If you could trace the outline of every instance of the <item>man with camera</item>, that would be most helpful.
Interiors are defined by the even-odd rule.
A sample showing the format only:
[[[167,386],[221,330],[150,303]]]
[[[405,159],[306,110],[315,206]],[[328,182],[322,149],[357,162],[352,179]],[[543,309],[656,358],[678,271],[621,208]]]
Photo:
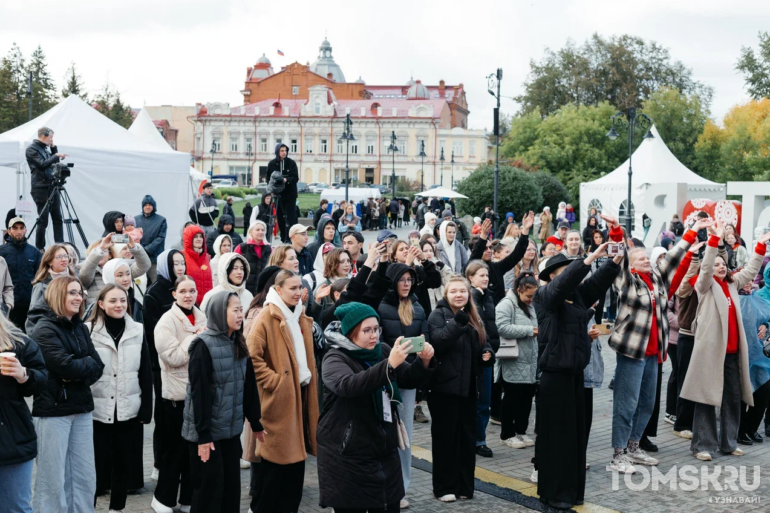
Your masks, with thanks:
[[[272,178],[272,174],[277,171],[281,173],[285,187],[280,193],[280,199],[277,203],[277,214],[282,243],[290,243],[289,232],[289,228],[297,223],[297,210],[295,206],[298,194],[297,189],[297,184],[299,180],[298,168],[294,160],[288,157],[289,147],[284,144],[278,144],[275,149],[275,153],[276,157],[268,163],[267,174]]]
[[[45,208],[47,202],[53,191],[56,180],[54,176],[54,165],[65,159],[68,155],[63,153],[59,153],[57,147],[53,143],[54,131],[46,127],[41,127],[38,131],[38,138],[27,147],[25,156],[31,172],[31,195],[37,207],[39,217],[36,232],[36,247],[42,251],[45,247],[45,237],[48,224],[49,210],[53,225],[55,242],[59,243],[64,241],[63,234],[63,225],[59,194],[54,195],[50,204],[50,209]]]

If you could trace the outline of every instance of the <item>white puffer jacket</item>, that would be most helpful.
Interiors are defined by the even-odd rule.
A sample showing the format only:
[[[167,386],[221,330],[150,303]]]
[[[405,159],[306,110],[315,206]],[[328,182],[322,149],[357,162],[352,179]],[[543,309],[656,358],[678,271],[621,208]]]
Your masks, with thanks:
[[[155,344],[158,354],[161,371],[162,387],[162,397],[167,400],[184,401],[186,397],[186,391],[188,379],[189,346],[196,336],[196,329],[206,325],[206,317],[198,308],[194,308],[195,326],[191,324],[189,320],[175,302],[169,311],[162,315],[154,330]]]
[[[102,323],[91,333],[92,342],[104,365],[104,370],[99,380],[91,386],[94,403],[93,420],[104,423],[112,424],[115,420],[114,413],[117,408],[117,421],[124,421],[134,418],[138,415],[141,404],[141,393],[139,375],[144,337],[143,325],[134,321],[127,314],[125,317],[126,327],[117,346]],[[87,328],[91,331],[91,323],[86,323]]]

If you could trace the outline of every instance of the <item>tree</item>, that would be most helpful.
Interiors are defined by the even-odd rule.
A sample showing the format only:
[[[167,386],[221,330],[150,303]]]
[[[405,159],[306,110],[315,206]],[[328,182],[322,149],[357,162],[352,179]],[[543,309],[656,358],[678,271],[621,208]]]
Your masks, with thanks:
[[[627,35],[606,38],[595,34],[579,48],[573,41],[568,41],[565,47],[555,52],[547,48],[542,61],[530,61],[530,74],[524,85],[525,93],[515,98],[521,105],[521,114],[535,112],[544,117],[557,111],[563,106],[572,104],[590,106],[597,106],[606,100],[615,108],[623,110],[639,104],[650,97],[655,91],[667,86],[688,94],[697,93],[705,105],[709,104],[713,93],[712,89],[693,79],[691,70],[679,61],[673,60],[668,50],[654,42]]]
[[[551,173],[541,171],[533,174],[536,184],[541,188],[542,202],[538,207],[536,211],[542,211],[543,206],[549,206],[555,212],[559,202],[563,201],[569,203],[572,201],[570,193],[558,179]]]
[[[16,127],[28,120],[26,67],[23,55],[19,47],[14,43],[11,49],[0,65],[0,101],[0,133]]]
[[[759,32],[759,45],[758,56],[752,47],[742,47],[741,52],[741,56],[735,68],[743,74],[747,89],[752,98],[756,100],[764,98],[770,97],[770,33],[766,32]]]
[[[499,179],[498,208],[500,212],[515,212],[520,219],[524,212],[537,210],[542,202],[542,196],[533,174],[501,164]],[[494,176],[494,166],[484,165],[474,170],[471,174],[456,185],[455,190],[469,198],[457,201],[460,214],[476,216],[480,214],[486,205],[493,205]]]
[[[32,73],[32,113],[33,117],[39,116],[54,106],[57,101],[57,95],[55,86],[49,73],[45,56],[41,47],[39,45],[32,54],[28,65],[26,69],[27,74]]]
[[[66,98],[71,95],[75,95],[81,98],[83,101],[88,102],[88,97],[85,86],[80,75],[77,72],[75,63],[72,61],[70,67],[67,71],[64,78],[65,82],[65,85],[61,92],[62,97]]]
[[[120,97],[120,93],[107,82],[97,95],[94,100],[96,104],[96,109],[107,117],[125,128],[129,128],[133,121],[134,115],[129,105],[124,105]]]

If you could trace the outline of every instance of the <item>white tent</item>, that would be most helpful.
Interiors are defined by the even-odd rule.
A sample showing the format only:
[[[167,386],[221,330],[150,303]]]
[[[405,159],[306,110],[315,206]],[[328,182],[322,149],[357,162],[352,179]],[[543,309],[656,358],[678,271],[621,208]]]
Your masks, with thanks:
[[[0,166],[15,166],[20,162],[21,156],[19,150],[19,143],[12,140],[0,137]]]
[[[72,95],[36,119],[1,135],[17,143],[20,159],[24,160],[22,151],[36,138],[38,127],[47,126],[55,132],[54,141],[60,152],[70,155],[65,162],[75,163],[66,187],[89,243],[102,235],[102,217],[107,211],[115,210],[134,215],[141,213],[141,201],[145,194],[151,194],[157,202],[159,213],[167,218],[169,229],[165,247],[173,245],[180,237],[178,228],[185,222],[189,205],[189,155],[181,152],[161,151],[107,118],[77,97]],[[9,205],[15,204],[14,189],[6,186],[0,193],[0,204]],[[29,170],[25,162],[21,167],[26,174],[24,195],[29,199]],[[76,245],[82,246],[82,242],[76,233]],[[48,240],[52,241],[52,232],[49,224]],[[30,225],[35,221],[35,216],[31,216]],[[65,240],[68,232],[65,225]]]
[[[467,199],[467,196],[461,194],[454,191],[450,189],[442,188],[436,188],[434,189],[429,189],[425,191],[420,193],[416,193],[415,196],[427,197],[446,198],[458,198]]]
[[[644,139],[632,156],[632,209],[634,213],[634,236],[642,239],[644,234],[643,215],[654,217],[655,212],[665,209],[668,214],[675,212],[681,215],[682,201],[698,198],[711,199],[716,201],[725,199],[726,190],[725,185],[709,181],[688,169],[670,151],[654,126],[651,129],[654,139]],[[589,208],[593,207],[615,216],[625,212],[628,192],[628,175],[629,163],[627,159],[623,164],[613,171],[595,181],[580,184],[580,219],[583,226],[588,218]],[[649,232],[656,236],[659,232],[660,223],[656,218]],[[682,183],[686,190],[686,195],[678,185]]]

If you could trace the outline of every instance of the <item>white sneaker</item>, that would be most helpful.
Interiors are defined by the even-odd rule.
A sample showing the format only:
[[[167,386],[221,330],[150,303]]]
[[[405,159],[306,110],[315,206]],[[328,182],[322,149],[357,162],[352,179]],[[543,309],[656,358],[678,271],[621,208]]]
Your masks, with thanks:
[[[665,422],[671,425],[674,425],[676,420],[676,415],[666,414],[664,419],[664,423]]]
[[[111,509],[110,508],[109,513],[124,513],[124,510],[115,510]]]
[[[400,509],[408,509],[410,505],[408,501],[409,500],[403,499],[400,502]]]
[[[501,440],[501,444],[502,444],[515,449],[522,449],[526,447],[526,443],[521,439],[519,435],[515,436],[505,440]]]
[[[535,445],[535,444],[534,440],[533,440],[525,434],[526,435],[518,435],[518,438],[524,442],[526,447],[530,447]]]
[[[166,506],[161,503],[153,496],[153,498],[151,504],[151,508],[157,513],[173,513],[173,509]]]
[[[634,464],[640,464],[644,465],[655,466],[659,464],[659,460],[650,456],[643,450],[641,448],[637,448],[636,451],[627,451],[627,455],[629,460]]]
[[[626,454],[622,454],[613,459],[609,465],[607,465],[606,470],[626,474],[632,474],[636,472],[636,470],[632,463],[629,460]]]
[[[151,480],[153,480],[157,481],[159,476],[159,469],[155,468],[154,467],[151,476]]]
[[[191,505],[181,505],[180,503],[179,511],[182,513],[190,513],[191,509]]]
[[[736,456],[744,456],[745,454],[745,453],[742,449],[738,448],[737,448],[729,454]]]
[[[534,469],[533,469],[532,473],[529,478],[531,482],[537,484],[538,482],[538,470]]]
[[[244,470],[246,469],[250,469],[251,465],[250,462],[243,459],[241,459],[240,462],[240,469]]]
[[[693,435],[692,431],[690,430],[684,430],[680,431],[673,431],[673,435],[686,439],[692,439]]]
[[[713,460],[709,452],[705,451],[702,451],[697,453],[693,453],[694,457],[699,460],[704,461],[709,461]]]
[[[439,501],[447,503],[450,502],[454,502],[457,500],[455,495],[453,494],[448,494],[438,498]]]

